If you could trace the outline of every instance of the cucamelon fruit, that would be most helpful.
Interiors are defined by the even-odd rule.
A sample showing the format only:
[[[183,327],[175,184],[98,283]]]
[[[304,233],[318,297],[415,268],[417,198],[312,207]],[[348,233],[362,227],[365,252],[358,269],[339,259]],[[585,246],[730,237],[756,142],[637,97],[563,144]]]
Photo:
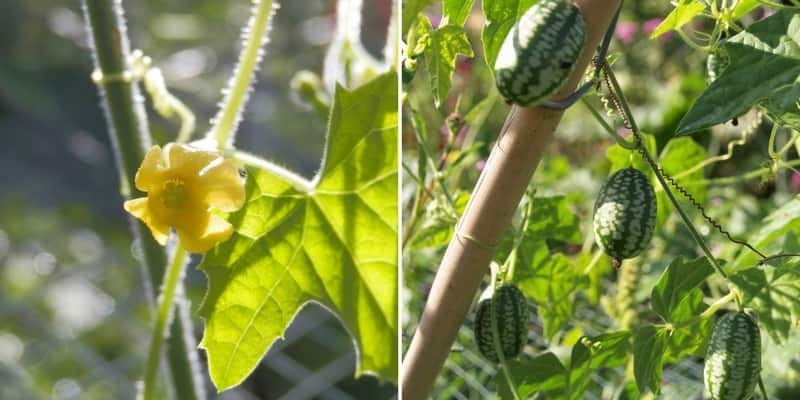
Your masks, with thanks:
[[[474,333],[479,352],[487,359],[496,363],[499,359],[496,351],[492,327],[492,308],[496,314],[497,330],[504,358],[508,360],[517,357],[522,351],[527,341],[529,326],[529,318],[530,314],[524,294],[514,284],[503,284],[497,288],[493,298],[488,296],[480,300],[477,307],[474,325]]]
[[[507,102],[523,106],[532,106],[542,103],[555,94],[563,85],[572,72],[586,39],[586,28],[584,19],[579,9],[569,0],[541,0],[525,12],[506,37],[499,51],[494,67],[496,83],[499,91]]]
[[[628,167],[620,170],[611,175],[600,191],[595,203],[594,210],[593,226],[596,240],[598,244],[613,260],[614,265],[618,267],[624,259],[635,257],[644,249],[651,239],[655,224],[657,208],[657,203],[654,190],[647,176],[635,169]]]
[[[759,329],[755,321],[749,316],[742,312],[732,312],[722,316],[716,323],[709,342],[705,360],[704,379],[706,389],[710,394],[712,400],[746,400],[752,398],[759,377],[761,366],[761,346]]]

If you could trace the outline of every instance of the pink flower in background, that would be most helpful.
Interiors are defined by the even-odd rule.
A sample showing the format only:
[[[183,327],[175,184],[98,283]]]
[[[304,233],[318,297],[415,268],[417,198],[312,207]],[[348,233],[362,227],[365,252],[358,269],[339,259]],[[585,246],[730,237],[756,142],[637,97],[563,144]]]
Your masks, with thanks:
[[[468,76],[470,73],[472,68],[472,64],[471,60],[463,57],[459,57],[456,66],[456,70],[460,76]]]
[[[616,29],[615,34],[619,40],[625,44],[630,44],[634,39],[635,35],[638,31],[638,27],[635,23],[629,22],[622,22],[617,25]]]
[[[711,201],[712,206],[717,207],[721,205],[722,204],[722,200],[720,198],[716,197],[714,198],[712,198]]]
[[[765,19],[773,15],[775,12],[774,10],[770,8],[766,8],[761,19]]]
[[[484,160],[478,160],[475,165],[475,166],[477,170],[482,172],[485,167],[486,163],[486,161]]]
[[[800,189],[800,173],[796,172],[794,173],[793,173],[790,179],[790,186],[793,190],[797,190]]]
[[[441,21],[441,15],[428,15],[430,22],[433,27],[434,28],[438,28]]]
[[[663,19],[661,18],[653,18],[646,21],[642,24],[642,28],[645,33],[649,35],[653,33],[658,26],[662,23]]]
[[[630,133],[627,129],[623,127],[619,127],[617,130],[617,134],[622,137],[627,139],[629,137]]]
[[[648,35],[652,34],[663,21],[663,18],[653,18],[646,21],[642,24],[642,31]],[[669,31],[662,34],[658,37],[659,43],[664,43],[670,40],[673,35],[673,31]]]

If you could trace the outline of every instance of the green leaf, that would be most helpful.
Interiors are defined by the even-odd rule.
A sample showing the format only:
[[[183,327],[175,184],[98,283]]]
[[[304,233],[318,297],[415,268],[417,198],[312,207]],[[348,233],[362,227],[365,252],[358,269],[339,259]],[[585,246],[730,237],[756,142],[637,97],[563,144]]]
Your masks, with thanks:
[[[353,91],[337,88],[329,121],[328,142],[318,177],[309,183],[278,167],[249,169],[246,207],[228,217],[236,230],[231,239],[219,245],[206,255],[200,267],[208,276],[209,288],[200,311],[206,323],[202,346],[207,352],[210,375],[218,390],[222,391],[238,384],[252,371],[269,348],[283,333],[298,311],[311,301],[318,302],[337,315],[353,338],[358,353],[356,375],[370,372],[385,380],[396,381],[398,360],[397,237],[397,96],[388,94],[397,93],[397,75],[392,71]]]
[[[760,102],[761,107],[765,110],[768,117],[775,123],[780,126],[800,130],[800,99],[800,84],[795,83],[794,85],[784,87],[777,90],[769,97]]]
[[[414,234],[410,240],[411,249],[418,250],[428,248],[442,247],[448,244],[454,233],[457,220],[451,221],[434,218],[428,218],[426,217],[422,227]],[[468,192],[460,192],[455,200],[456,211],[458,216],[462,215],[470,196]]]
[[[646,393],[648,390],[655,394],[659,394],[663,366],[662,361],[666,345],[666,330],[662,328],[657,328],[653,326],[646,326],[635,332],[633,344],[634,362],[634,374],[640,393]]]
[[[680,29],[694,18],[705,10],[705,5],[699,2],[696,2],[692,0],[681,0],[672,11],[651,34],[651,38],[656,38],[667,32]]]
[[[582,337],[573,348],[570,363],[568,392],[566,397],[570,399],[583,399],[593,371],[599,368],[611,368],[624,365],[627,360],[631,347],[631,331],[621,331],[590,337]]]
[[[557,357],[552,352],[548,352],[535,357],[524,355],[521,360],[513,360],[507,362],[509,368],[517,386],[517,393],[523,398],[531,398],[534,393],[544,391],[559,390],[563,388],[565,384],[565,374],[566,370]],[[498,390],[498,395],[503,399],[514,399],[502,371],[498,371],[494,378],[494,382]]]
[[[800,270],[798,266],[797,258],[774,259],[775,266],[769,264],[743,270],[729,277],[743,293],[743,306],[754,309],[758,314],[758,322],[777,343],[782,343],[787,339],[791,328],[800,318]],[[800,253],[800,243],[794,234],[789,233],[785,241],[783,252],[788,253]]]
[[[775,95],[791,95],[794,90],[785,91],[781,89],[798,85],[798,76],[800,76],[800,9],[783,9],[768,18],[754,24],[725,42],[723,47],[730,60],[730,64],[697,100],[680,122],[676,135],[682,135],[697,131],[731,119],[742,114],[759,101],[768,100],[767,105],[785,103],[781,98],[776,100]],[[794,103],[797,98],[785,100]],[[779,114],[785,114],[779,110],[775,110]]]
[[[490,70],[493,71],[496,58],[499,52],[501,46],[505,38],[516,22],[531,6],[538,2],[538,0],[484,0],[482,4],[483,10],[486,20],[481,36],[483,44],[485,58]]]
[[[552,239],[581,244],[580,225],[564,196],[538,197],[533,199],[532,210],[527,230],[523,234],[517,256],[514,279],[518,285],[539,307],[539,312],[544,322],[544,336],[549,339],[570,321],[572,314],[572,304],[575,291],[586,286],[587,277],[579,273],[572,260],[560,253],[551,254],[546,241]]]
[[[415,20],[425,8],[433,2],[433,0],[402,0],[402,27],[401,35],[405,37]],[[420,18],[424,18],[423,14]]]
[[[474,0],[443,0],[443,14],[447,19],[449,24],[460,26],[464,25],[472,9]]]
[[[709,337],[713,328],[713,319],[704,319],[694,323],[674,330],[667,335],[667,344],[663,362],[677,362],[685,357],[701,355],[704,351]],[[681,322],[689,320],[699,315],[708,308],[703,301],[704,297],[702,292],[698,287],[689,292],[681,303],[673,312],[673,319],[677,322]]]
[[[531,212],[526,233],[526,238],[530,240],[553,239],[573,243],[581,243],[581,238],[580,223],[575,213],[570,207],[568,202],[565,196],[555,196],[551,197],[534,197]]]
[[[714,271],[708,260],[703,257],[686,262],[682,257],[677,257],[664,271],[654,287],[651,296],[651,308],[667,322],[673,323],[677,322],[675,313],[683,302],[687,300],[689,293],[700,285],[707,277],[711,275]]]
[[[751,11],[759,6],[760,4],[759,0],[739,0],[736,5],[732,13],[731,19],[736,20],[742,17]]]
[[[532,259],[530,263],[522,262],[517,265],[514,280],[522,291],[533,301],[537,304],[539,314],[543,321],[544,327],[543,336],[549,340],[571,320],[574,293],[586,285],[586,278],[578,274],[571,260],[567,257],[560,253],[550,254],[544,242],[538,242],[525,257]],[[524,254],[519,254],[520,259]]]
[[[778,239],[784,236],[790,231],[800,235],[800,198],[794,198],[769,215],[758,225],[758,229],[746,240],[761,251],[767,254],[773,254],[780,250],[782,243]],[[727,270],[732,271],[736,271],[751,267],[755,265],[759,262],[759,257],[754,253],[748,249],[742,249],[742,251]]]
[[[424,46],[424,56],[430,79],[430,84],[434,101],[437,107],[446,96],[450,89],[452,76],[455,69],[456,58],[459,54],[469,57],[473,57],[473,51],[465,32],[461,26],[447,25],[434,29],[428,18],[419,18],[414,28],[413,36],[417,38],[415,47]]]

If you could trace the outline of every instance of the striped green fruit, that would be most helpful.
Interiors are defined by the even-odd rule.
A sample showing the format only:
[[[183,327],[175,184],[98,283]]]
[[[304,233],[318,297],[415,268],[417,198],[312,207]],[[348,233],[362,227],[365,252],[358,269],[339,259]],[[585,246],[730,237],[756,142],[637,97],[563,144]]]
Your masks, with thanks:
[[[480,352],[488,361],[499,362],[494,341],[492,326],[492,309],[496,315],[497,330],[501,348],[505,359],[512,359],[519,355],[527,342],[530,314],[524,294],[514,284],[504,284],[496,289],[493,300],[491,296],[480,300],[477,308],[474,326],[475,339]]]
[[[723,315],[717,322],[711,335],[705,360],[704,374],[705,386],[710,395],[712,400],[744,400],[752,398],[759,377],[761,366],[760,335],[758,327],[754,320],[743,312],[734,312]]]
[[[657,203],[654,191],[649,179],[641,172],[633,168],[625,168],[614,173],[602,187],[595,204],[593,224],[596,241],[601,248],[613,259],[614,265],[618,267],[622,260],[637,256],[644,249],[651,239],[655,224],[657,208]]]
[[[586,38],[586,28],[584,19],[579,9],[569,0],[541,0],[526,11],[506,37],[500,49],[494,67],[496,83],[500,93],[508,102],[523,106],[533,106],[542,103],[555,94],[563,85],[573,70]]]

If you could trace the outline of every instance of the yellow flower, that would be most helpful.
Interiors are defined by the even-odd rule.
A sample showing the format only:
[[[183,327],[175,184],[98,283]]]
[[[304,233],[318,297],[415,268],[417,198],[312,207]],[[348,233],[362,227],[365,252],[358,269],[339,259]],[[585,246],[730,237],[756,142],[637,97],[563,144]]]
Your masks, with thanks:
[[[182,246],[190,252],[203,253],[219,242],[227,240],[232,235],[232,226],[223,218],[210,212],[212,207],[225,212],[233,212],[242,207],[245,200],[244,181],[233,163],[212,152],[195,149],[186,145],[170,143],[162,149],[154,145],[147,153],[135,177],[135,188],[147,193],[147,197],[130,200],[124,203],[124,209],[147,225],[156,240],[162,245],[166,244],[170,227],[176,230]]]

